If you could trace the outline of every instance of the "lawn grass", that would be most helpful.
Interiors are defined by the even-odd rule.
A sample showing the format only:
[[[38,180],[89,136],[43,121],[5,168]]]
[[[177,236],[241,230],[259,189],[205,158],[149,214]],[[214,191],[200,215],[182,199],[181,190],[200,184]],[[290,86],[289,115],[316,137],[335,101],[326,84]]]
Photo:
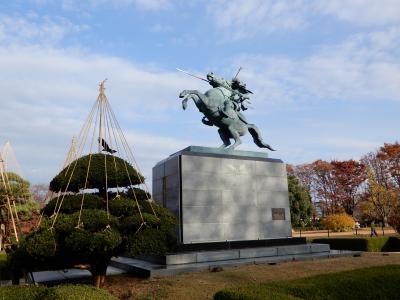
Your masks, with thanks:
[[[215,293],[214,300],[234,300],[289,299],[329,299],[333,300],[350,299],[391,299],[396,299],[399,297],[400,275],[400,265],[388,265],[368,268],[315,276],[294,280],[260,284],[243,287],[226,289]]]
[[[363,253],[361,257],[348,257],[279,263],[275,265],[271,265],[264,263],[248,265],[244,265],[237,267],[224,267],[222,272],[214,272],[206,271],[189,273],[172,276],[156,278],[144,279],[135,278],[128,275],[107,277],[105,288],[120,299],[172,299],[170,300],[185,299],[197,300],[206,299],[212,299],[215,293],[225,288],[267,283],[285,280],[292,280],[317,275],[353,270],[367,267],[387,265],[400,265],[400,253],[377,253],[369,252]]]
[[[0,300],[78,300],[118,300],[116,297],[111,295],[106,291],[87,285],[74,285],[69,284],[65,285],[59,285],[52,287],[29,285],[15,285],[0,287]]]

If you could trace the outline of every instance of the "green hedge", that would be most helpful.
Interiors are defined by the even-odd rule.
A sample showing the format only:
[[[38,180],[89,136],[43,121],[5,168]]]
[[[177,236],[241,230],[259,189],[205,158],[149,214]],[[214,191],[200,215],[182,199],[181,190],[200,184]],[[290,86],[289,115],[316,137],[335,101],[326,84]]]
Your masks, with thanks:
[[[74,300],[78,299],[83,300],[95,300],[99,299],[106,300],[116,300],[118,299],[104,290],[98,289],[92,286],[82,285],[61,285],[49,288],[42,286],[35,286],[31,285],[29,286],[10,286],[0,287],[0,300]]]
[[[383,252],[400,251],[400,238],[394,237],[380,236],[382,237],[375,237],[353,238],[327,238],[313,239],[311,243],[316,243],[329,244],[331,249],[340,250],[364,251],[375,252]]]
[[[400,265],[386,265],[388,266],[375,267],[337,273],[320,275],[294,280],[260,284],[244,287],[225,289],[216,293],[213,298],[216,300],[231,300],[292,299],[329,299],[333,300],[350,299],[380,299],[385,300],[398,299],[399,295],[400,277]]]

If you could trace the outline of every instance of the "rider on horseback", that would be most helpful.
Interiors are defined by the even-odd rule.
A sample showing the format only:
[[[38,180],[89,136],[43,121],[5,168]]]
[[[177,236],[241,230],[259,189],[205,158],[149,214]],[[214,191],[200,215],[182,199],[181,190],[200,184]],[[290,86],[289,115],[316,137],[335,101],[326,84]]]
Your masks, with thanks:
[[[261,134],[256,125],[248,123],[240,111],[246,108],[242,103],[249,98],[247,94],[252,93],[246,87],[246,85],[238,80],[236,75],[232,82],[216,76],[212,73],[207,74],[207,79],[196,76],[182,70],[177,69],[189,75],[208,82],[213,88],[203,93],[196,90],[184,90],[178,95],[182,99],[182,108],[186,110],[188,100],[192,100],[200,112],[204,114],[203,123],[210,126],[216,126],[221,139],[223,143],[219,149],[233,149],[242,143],[240,137],[248,132],[252,135],[254,143],[259,147],[268,149],[274,151],[272,147],[263,141]],[[234,139],[234,143],[232,145],[230,139]]]
[[[237,115],[244,123],[248,124],[245,116],[239,111],[248,109],[243,105],[244,101],[250,98],[244,94],[249,94],[250,91],[246,89],[246,84],[242,82],[236,77],[232,79],[232,81],[225,80],[224,78],[216,76],[213,72],[207,73],[207,79],[210,84],[213,88],[221,88],[228,90],[230,93],[230,95],[223,93],[225,92],[221,89],[221,91],[226,99],[223,107],[219,107],[219,111],[226,117],[234,119]],[[211,126],[213,125],[207,118],[203,117],[202,122],[207,125]]]

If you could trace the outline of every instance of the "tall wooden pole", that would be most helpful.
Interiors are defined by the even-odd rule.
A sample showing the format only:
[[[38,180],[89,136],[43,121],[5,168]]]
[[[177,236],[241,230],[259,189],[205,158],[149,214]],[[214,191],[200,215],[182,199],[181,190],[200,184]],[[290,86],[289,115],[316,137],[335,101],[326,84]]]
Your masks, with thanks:
[[[7,188],[6,179],[4,175],[5,170],[4,167],[4,162],[0,152],[0,171],[1,177],[4,187],[4,189],[6,194],[7,204],[9,211],[10,217],[11,215],[12,224],[16,240],[17,244],[19,242],[17,230],[15,221],[11,204],[10,198],[7,192],[8,186]]]

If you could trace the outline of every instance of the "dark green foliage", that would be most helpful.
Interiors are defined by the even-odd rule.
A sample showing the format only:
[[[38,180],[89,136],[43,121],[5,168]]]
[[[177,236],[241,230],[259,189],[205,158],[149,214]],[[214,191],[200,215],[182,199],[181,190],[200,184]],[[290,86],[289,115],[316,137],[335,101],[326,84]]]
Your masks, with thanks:
[[[26,221],[28,221],[32,219],[35,215],[39,215],[40,211],[40,206],[38,202],[30,200],[27,201],[23,203],[16,203],[16,208],[19,220]]]
[[[151,255],[160,255],[165,254],[168,250],[166,237],[163,232],[154,228],[145,228],[130,236],[129,235],[128,242],[128,254],[132,256]]]
[[[140,174],[128,162],[117,157],[105,154],[99,153],[84,156],[74,161],[60,172],[50,183],[50,190],[55,192],[68,190],[66,191],[77,192],[85,187],[86,177],[90,160],[90,167],[86,187],[88,189],[98,188],[96,189],[104,190],[106,186],[106,181],[108,188],[117,187],[126,187],[139,184],[144,181],[144,177]],[[106,178],[105,165],[107,170],[107,181]],[[67,184],[71,177],[70,185]]]
[[[215,300],[238,300],[251,299],[255,300],[262,299],[329,299],[333,300],[350,299],[381,299],[385,300],[398,299],[400,282],[400,265],[388,265],[386,266],[368,268],[330,274],[319,275],[311,277],[294,280],[252,285],[246,287],[232,288],[223,290],[216,293],[214,297]]]
[[[13,195],[18,203],[22,202],[23,203],[29,200],[31,196],[31,193],[29,189],[30,185],[30,183],[17,174],[12,172],[3,173],[8,180],[9,181],[6,180],[7,184],[7,188],[5,188],[5,184],[4,183],[2,177],[0,177],[0,195],[7,195],[5,194]]]
[[[142,220],[139,214],[136,214],[131,216],[124,218],[120,221],[120,231],[126,233],[126,234],[133,233],[134,233],[139,230],[141,225],[142,225]],[[160,225],[161,221],[160,219],[152,214],[147,213],[143,212],[142,214],[143,220],[149,228],[150,227],[156,228]]]
[[[81,213],[80,223],[81,223],[80,228],[84,229],[90,232],[96,232],[105,229],[109,225],[113,225],[117,226],[118,224],[117,218],[111,215],[108,216],[106,211],[97,209],[83,209]],[[72,231],[77,225],[79,220],[79,216],[80,212],[79,211],[72,214],[61,214],[59,215],[55,224],[55,228],[57,233],[67,233]],[[49,226],[44,224],[43,227]]]
[[[0,300],[77,300],[75,299],[84,300],[96,300],[100,299],[105,300],[116,300],[118,299],[107,292],[107,291],[95,288],[93,286],[81,285],[60,285],[53,287],[37,286],[32,285],[28,286],[8,286],[0,287]]]
[[[56,204],[58,209],[62,200],[62,204],[59,212],[62,213],[69,214],[80,210],[83,196],[81,193],[77,195],[68,195],[64,196],[56,197],[49,201],[49,202],[43,209],[43,213],[47,216],[52,216],[54,212]],[[85,194],[84,199],[83,208],[88,209],[106,209],[106,201],[102,198],[96,195],[89,194]]]
[[[379,252],[383,251],[385,252],[396,251],[400,251],[400,238],[394,237],[380,236],[382,237],[375,237],[353,238],[325,238],[315,239],[311,242],[316,243],[329,244],[331,249],[340,250],[367,251],[374,252]]]
[[[140,188],[134,187],[132,188],[127,189],[129,190],[119,192],[119,195],[123,197],[129,198],[135,200],[146,200],[151,198],[151,195],[142,189]],[[109,193],[109,198],[115,198],[117,195],[117,193]]]
[[[126,216],[131,216],[138,212],[136,201],[132,199],[121,197],[117,197],[110,201],[109,202],[109,210],[111,214],[117,217]]]
[[[291,218],[292,226],[296,227],[304,226],[311,221],[312,213],[313,208],[309,191],[305,187],[301,186],[298,180],[295,176],[290,175],[288,178],[288,184],[289,198]]]
[[[84,230],[94,233],[95,232],[104,230],[108,225],[116,225],[117,221],[115,217],[111,215],[107,215],[107,212],[103,210],[93,209],[83,209],[81,213],[81,222]],[[70,216],[75,219],[77,225],[79,214],[79,212],[76,212]]]
[[[44,260],[48,257],[54,256],[56,251],[56,242],[55,237],[53,232],[49,230],[43,230],[36,232],[36,234],[30,234],[25,243],[23,243],[24,248],[23,250],[33,259],[40,260]]]
[[[8,268],[14,276],[20,276],[24,270],[29,270],[33,271],[41,268],[48,269],[57,269],[68,259],[65,257],[61,260],[56,259],[60,255],[56,236],[53,231],[45,229],[40,229],[27,235],[20,243],[19,247],[14,247],[13,251],[8,253]]]
[[[154,204],[153,205],[154,213],[148,201],[141,201],[140,205],[142,208],[142,216],[144,221],[143,225],[139,214],[122,220],[121,223],[127,235],[127,254],[132,256],[145,255],[160,255],[172,250],[173,250],[176,244],[176,239],[175,228],[176,220],[175,216],[166,209]],[[141,230],[137,229],[142,225]]]
[[[100,257],[105,257],[112,256],[114,250],[121,242],[121,238],[120,234],[116,231],[111,229],[107,229],[93,233],[86,230],[79,229],[75,229],[65,240],[65,244],[67,249],[71,251],[72,255],[76,255],[76,256],[87,260],[92,258],[96,260],[100,259]]]
[[[132,253],[146,255],[161,254],[175,247],[175,217],[164,208],[153,204],[154,210],[147,199],[151,195],[140,189],[129,186],[143,181],[143,176],[139,175],[134,168],[126,163],[129,173],[128,177],[123,160],[116,158],[118,174],[115,174],[114,159],[111,155],[95,154],[91,156],[91,164],[87,188],[97,188],[100,192],[96,194],[72,194],[83,188],[89,160],[89,155],[77,160],[77,164],[68,190],[69,194],[65,195],[58,215],[53,214],[58,207],[63,196],[51,200],[43,210],[44,217],[40,228],[26,237],[9,255],[10,264],[14,273],[20,276],[22,272],[40,269],[65,269],[77,264],[88,264],[97,286],[104,282],[107,266],[112,256],[127,253]],[[56,192],[66,185],[69,177],[64,175],[68,169],[64,169],[61,173],[54,178],[51,184],[51,189]],[[107,158],[108,181],[108,188],[117,187],[123,192],[118,194],[106,193],[104,170],[104,158]],[[73,171],[73,162],[68,173]],[[82,208],[82,197],[85,197]]]
[[[122,240],[119,233],[111,228],[117,227],[117,222],[116,218],[112,216],[108,217],[106,212],[102,210],[90,209],[84,209],[81,215],[81,224],[80,228],[76,228],[79,216],[79,211],[69,215],[65,214],[60,214],[53,229],[49,229],[53,220],[46,220],[38,230],[27,235],[18,248],[9,253],[9,262],[12,270],[34,270],[42,268],[47,269],[53,269],[70,267],[74,264],[79,263],[105,264],[100,258],[109,259],[115,254],[114,250],[118,247]]]

